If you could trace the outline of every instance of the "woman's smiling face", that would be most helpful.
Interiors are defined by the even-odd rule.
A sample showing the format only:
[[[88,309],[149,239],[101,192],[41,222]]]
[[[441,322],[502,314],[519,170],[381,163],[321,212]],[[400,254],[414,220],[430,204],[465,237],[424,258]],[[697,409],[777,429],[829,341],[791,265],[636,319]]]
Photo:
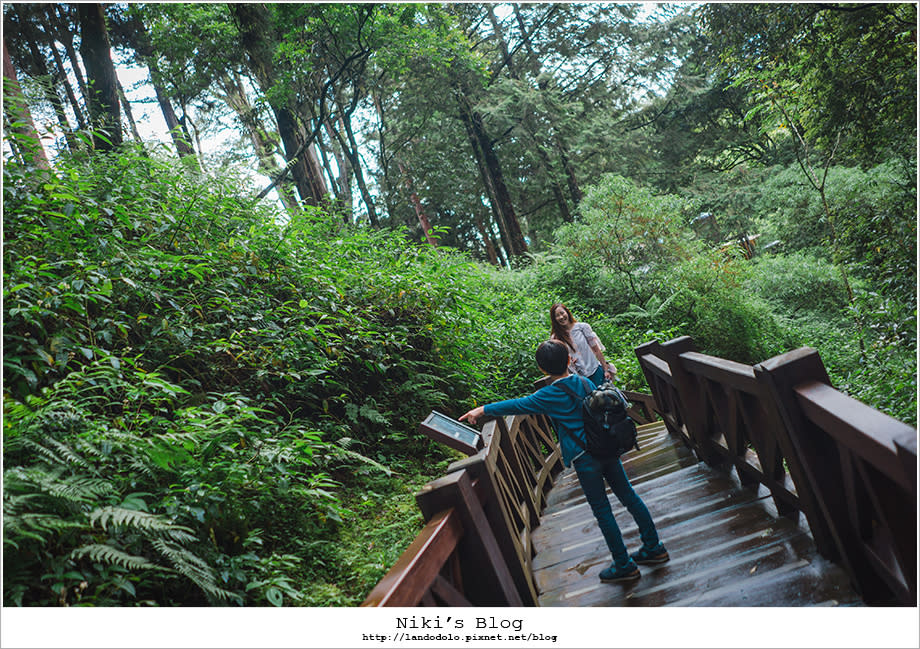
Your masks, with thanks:
[[[557,323],[562,326],[566,326],[571,323],[567,311],[561,306],[556,308],[554,312],[554,318]]]

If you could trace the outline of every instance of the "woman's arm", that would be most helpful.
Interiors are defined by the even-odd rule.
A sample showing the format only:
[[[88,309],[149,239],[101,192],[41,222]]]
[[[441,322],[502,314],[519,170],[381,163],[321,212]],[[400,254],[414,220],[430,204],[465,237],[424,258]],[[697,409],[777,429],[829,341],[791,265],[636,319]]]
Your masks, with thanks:
[[[600,364],[604,369],[604,377],[611,380],[615,377],[616,369],[612,363],[608,363],[605,359],[603,351],[599,344],[591,343],[590,347],[595,356],[598,360]]]

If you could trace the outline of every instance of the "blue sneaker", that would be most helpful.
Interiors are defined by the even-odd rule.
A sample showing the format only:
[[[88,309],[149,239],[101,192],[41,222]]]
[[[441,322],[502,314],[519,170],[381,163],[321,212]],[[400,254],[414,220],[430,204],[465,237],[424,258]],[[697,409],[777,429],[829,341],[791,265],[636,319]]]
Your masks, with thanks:
[[[631,561],[621,568],[617,568],[614,562],[606,569],[602,571],[599,575],[601,581],[607,583],[614,583],[630,581],[640,578],[641,574],[635,562]]]
[[[669,555],[663,544],[659,543],[656,547],[650,550],[644,547],[629,556],[635,563],[645,565],[652,565],[664,563],[669,561]]]

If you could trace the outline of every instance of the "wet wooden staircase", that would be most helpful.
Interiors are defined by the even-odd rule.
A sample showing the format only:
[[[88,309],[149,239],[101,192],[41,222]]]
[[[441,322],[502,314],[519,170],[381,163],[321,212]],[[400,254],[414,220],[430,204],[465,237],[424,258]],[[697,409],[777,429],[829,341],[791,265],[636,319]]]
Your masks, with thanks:
[[[686,447],[675,440],[661,422],[639,427],[640,450],[624,455],[623,464],[637,492],[648,506],[672,560],[659,566],[641,566],[642,578],[628,585],[600,583],[597,575],[612,559],[572,469],[561,473],[547,499],[540,526],[533,533],[534,550],[533,568],[541,606],[815,606],[863,605],[843,569],[819,556],[809,530],[778,515],[767,493],[752,492],[725,475],[699,463]],[[635,523],[611,493],[607,492],[628,548],[636,549],[641,545]]]
[[[572,470],[563,468],[552,425],[546,416],[521,415],[491,420],[478,432],[444,416],[424,422],[435,438],[469,455],[449,466],[447,474],[425,485],[415,498],[427,525],[365,600],[363,606],[725,607],[886,606],[917,607],[917,430],[834,389],[815,349],[801,348],[751,366],[698,353],[689,337],[640,345],[635,351],[651,394],[626,393],[635,406],[629,413],[640,426],[640,448],[622,458],[628,475],[651,512],[672,560],[657,567],[641,567],[642,577],[632,584],[603,584],[597,575],[612,560]],[[639,547],[638,532],[630,515],[610,497],[627,547]]]

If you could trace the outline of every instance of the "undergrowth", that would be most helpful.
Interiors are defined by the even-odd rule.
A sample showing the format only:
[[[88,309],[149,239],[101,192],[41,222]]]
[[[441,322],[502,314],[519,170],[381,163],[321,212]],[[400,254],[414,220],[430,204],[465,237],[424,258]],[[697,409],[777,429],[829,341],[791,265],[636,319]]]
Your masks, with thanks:
[[[514,272],[484,268],[458,252],[412,241],[406,231],[347,227],[318,207],[284,219],[267,204],[253,202],[247,181],[228,170],[205,176],[163,156],[124,149],[116,156],[80,156],[59,160],[55,177],[42,179],[13,160],[4,165],[4,585],[4,605],[358,605],[423,525],[413,496],[425,482],[442,474],[458,454],[418,434],[418,423],[434,408],[456,417],[474,404],[528,393],[538,375],[532,352],[549,334],[549,305],[561,300],[600,334],[624,388],[646,390],[633,349],[643,342],[691,334],[704,351],[750,363],[805,343],[819,348],[838,386],[906,421],[915,422],[915,314],[910,305],[863,287],[859,303],[869,363],[850,351],[855,334],[831,266],[804,255],[757,263],[707,252],[677,226],[685,208],[674,197],[654,202],[618,177],[590,191],[588,205],[605,206],[603,191],[615,192],[620,210],[631,209],[672,244],[668,258],[654,261],[643,229],[624,230],[624,247],[592,234],[610,215],[591,212],[567,228],[556,247]],[[810,289],[796,292],[784,278],[808,278]],[[639,252],[648,257],[642,270],[624,264]]]

